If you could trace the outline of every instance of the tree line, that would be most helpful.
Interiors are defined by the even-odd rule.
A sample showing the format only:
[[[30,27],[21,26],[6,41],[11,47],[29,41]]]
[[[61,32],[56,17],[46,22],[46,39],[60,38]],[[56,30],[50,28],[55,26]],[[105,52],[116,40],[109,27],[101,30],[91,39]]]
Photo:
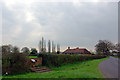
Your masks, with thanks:
[[[48,51],[46,51],[46,42],[43,37],[42,38],[39,42],[38,47],[39,47],[39,51],[38,52],[36,48],[33,48],[29,49],[28,47],[24,47],[20,50],[17,46],[8,45],[4,45],[0,46],[0,52],[5,53],[21,53],[19,52],[29,54],[44,53],[57,53],[55,52],[60,53],[60,46],[58,43],[55,47],[55,45],[54,41],[52,41],[48,40]],[[118,55],[120,55],[120,43],[113,44],[111,41],[105,40],[99,40],[97,44],[96,43],[95,48],[96,54],[101,55],[113,55],[115,53]],[[56,52],[56,48],[57,46],[57,50]]]
[[[27,47],[23,47],[20,51],[20,48],[16,46],[14,46],[10,44],[8,45],[4,45],[0,46],[0,52],[5,53],[18,53],[22,52],[20,53],[32,54],[36,54],[37,52],[36,48],[32,48],[30,49]]]
[[[57,53],[55,52],[60,53],[60,45],[59,44],[55,45],[54,41],[48,40],[48,50],[47,52],[46,45],[46,41],[42,36],[42,38],[39,42],[38,47],[39,51],[35,48],[28,49],[30,48],[26,47],[23,47],[21,50],[19,47],[11,45],[12,44],[6,45],[4,45],[0,46],[0,52],[5,53],[21,53],[19,52],[23,53],[30,54],[45,53]],[[56,48],[57,46],[57,50],[56,52]]]
[[[48,53],[56,53],[57,52],[59,54],[60,53],[60,45],[59,44],[55,45],[54,41],[48,40]],[[39,41],[39,44],[38,47],[39,47],[39,53],[46,53],[46,40],[42,37],[42,39]],[[57,47],[57,49],[56,48]],[[57,51],[56,51],[57,50]]]

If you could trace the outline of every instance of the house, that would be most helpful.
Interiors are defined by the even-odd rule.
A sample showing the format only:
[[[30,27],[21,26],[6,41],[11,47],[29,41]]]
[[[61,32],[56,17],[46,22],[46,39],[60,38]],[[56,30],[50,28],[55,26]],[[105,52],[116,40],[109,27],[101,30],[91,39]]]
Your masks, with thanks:
[[[69,48],[62,53],[63,54],[76,54],[80,55],[81,54],[91,54],[87,49],[83,48],[78,48],[78,47],[74,49],[70,49],[70,47],[67,47]]]
[[[31,63],[31,67],[34,67],[42,64],[42,57],[38,58],[32,58],[30,59]]]
[[[109,51],[111,52],[113,56],[118,56],[118,55],[120,52],[120,51],[114,49]]]

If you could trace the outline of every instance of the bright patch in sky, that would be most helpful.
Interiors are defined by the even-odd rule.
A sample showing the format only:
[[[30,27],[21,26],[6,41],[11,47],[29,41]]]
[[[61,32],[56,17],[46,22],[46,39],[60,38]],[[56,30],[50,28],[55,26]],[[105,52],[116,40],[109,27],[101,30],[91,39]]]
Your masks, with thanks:
[[[46,41],[50,40],[54,40],[55,43],[59,43],[61,46],[61,51],[64,51],[68,46],[73,47],[83,47],[93,51],[94,47],[98,40],[109,40],[115,43],[118,39],[118,24],[117,26],[118,11],[117,13],[118,7],[117,0],[114,0],[117,2],[112,2],[112,0],[84,0],[63,0],[59,1],[53,0],[23,0],[25,1],[19,0],[3,0],[1,4],[2,6],[2,14],[0,13],[2,16],[2,33],[0,33],[0,37],[2,35],[3,40],[3,44],[10,44],[15,45],[19,47],[25,47],[23,46],[39,48],[38,47],[38,43],[42,36],[45,37]]]

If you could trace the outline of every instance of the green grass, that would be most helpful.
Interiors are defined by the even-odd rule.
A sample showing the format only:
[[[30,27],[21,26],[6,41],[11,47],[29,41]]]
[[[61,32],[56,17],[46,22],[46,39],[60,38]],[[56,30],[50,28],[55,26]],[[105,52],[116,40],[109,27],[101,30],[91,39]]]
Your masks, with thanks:
[[[103,75],[99,72],[98,65],[101,61],[108,59],[108,57],[106,58],[100,59],[87,61],[74,63],[75,64],[69,64],[59,67],[51,67],[52,71],[53,70],[52,72],[40,73],[30,73],[18,75],[7,76],[3,76],[3,78],[103,78]]]
[[[39,58],[36,56],[29,56],[29,58]]]
[[[119,58],[120,60],[120,57],[116,56],[114,56],[112,57]]]
[[[0,61],[0,80],[2,79],[1,73],[2,61],[1,59]]]
[[[0,60],[0,68],[2,65],[2,60]]]
[[[0,60],[0,65],[2,62],[2,60]]]

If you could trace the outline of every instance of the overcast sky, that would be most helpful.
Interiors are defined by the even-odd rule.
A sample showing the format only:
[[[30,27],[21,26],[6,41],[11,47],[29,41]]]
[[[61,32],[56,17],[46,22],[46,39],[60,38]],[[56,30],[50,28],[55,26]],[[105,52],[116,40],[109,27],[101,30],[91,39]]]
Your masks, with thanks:
[[[99,2],[99,0],[93,0],[93,2],[84,2],[81,0],[81,2],[77,1],[77,2],[72,1],[72,0],[68,2],[69,1],[63,2],[65,1],[58,2],[52,1],[54,0],[48,2],[42,1],[38,1],[34,2],[35,0],[24,0],[26,1],[20,0],[9,0],[11,1],[4,0],[6,1],[2,1],[1,6],[2,4],[2,15],[0,18],[2,17],[2,32],[0,36],[2,35],[2,44],[10,44],[15,45],[21,48],[25,46],[29,47],[29,48],[33,47],[38,48],[38,43],[42,36],[48,41],[49,39],[54,41],[55,43],[59,43],[61,47],[61,51],[63,51],[69,46],[72,48],[77,47],[86,48],[90,50],[93,50],[95,45],[96,45],[99,40],[108,40],[114,43],[116,43],[118,40],[118,3],[116,2],[105,2]]]

